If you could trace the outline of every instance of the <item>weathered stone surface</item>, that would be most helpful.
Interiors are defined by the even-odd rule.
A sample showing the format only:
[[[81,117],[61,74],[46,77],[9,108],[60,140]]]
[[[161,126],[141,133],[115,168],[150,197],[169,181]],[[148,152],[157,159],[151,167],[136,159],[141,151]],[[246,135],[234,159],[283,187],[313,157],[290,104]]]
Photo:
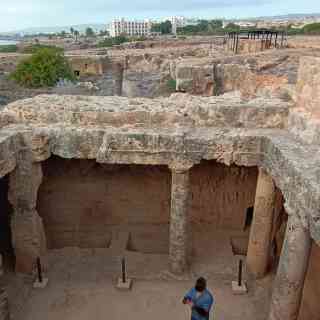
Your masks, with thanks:
[[[299,139],[309,144],[320,144],[320,58],[316,57],[302,57],[300,63],[298,79],[296,90],[297,102],[294,109],[290,111],[289,124],[289,130]]]
[[[23,149],[18,153],[17,166],[10,176],[10,182],[9,199],[13,207],[13,215],[11,221],[12,237],[12,241],[15,252],[16,262],[16,271],[24,273],[32,273],[35,265],[36,259],[45,253],[46,247],[46,241],[42,221],[36,210],[38,190],[42,180],[42,173],[41,164],[32,163],[32,155],[30,150]]]
[[[272,50],[256,54],[248,54],[228,56],[218,56],[216,55],[212,58],[192,58],[188,57],[176,60],[171,64],[172,76],[177,81],[177,90],[195,94],[205,95],[212,94],[217,95],[236,90],[240,91],[243,96],[250,98],[258,95],[269,96],[278,96],[288,99],[293,99],[295,94],[288,85],[295,85],[297,81],[298,75],[299,61],[301,56],[306,55],[319,56],[319,52],[312,50],[299,50],[286,49],[282,50]],[[208,87],[213,88],[211,92]]]
[[[318,298],[320,295],[320,276],[319,272],[320,268],[320,247],[313,242],[308,269],[303,292],[303,296],[299,316],[299,320],[316,320],[319,316],[320,310],[320,306],[318,302]]]
[[[294,320],[298,319],[299,312],[304,284],[308,265],[311,247],[311,239],[308,231],[302,226],[299,218],[295,216],[290,216],[287,226],[285,241],[283,247],[276,278],[274,284],[273,292],[269,317],[268,320]]]
[[[319,105],[320,97],[320,58],[316,57],[302,57],[300,62],[298,78],[297,87],[297,108],[303,109],[307,112],[311,113],[315,118],[320,119],[320,109]]]
[[[130,99],[118,97],[98,97],[45,95],[34,98],[16,102],[7,106],[4,111],[14,115],[17,123],[42,124],[51,124],[64,123],[65,125],[84,126],[140,127],[150,128],[161,127],[222,127],[245,128],[285,128],[287,123],[288,104],[277,99],[265,99],[259,98],[248,102],[243,100],[237,95],[231,95],[219,97],[196,97],[180,94],[175,94],[168,98],[156,99]]]
[[[171,196],[170,232],[169,256],[170,262],[170,268],[173,273],[182,273],[187,270],[190,250],[191,245],[190,240],[190,225],[189,212],[188,208],[190,203],[190,175],[189,171],[190,167],[182,164],[176,163],[171,167],[172,173],[172,183],[171,187],[172,191]]]
[[[16,165],[16,153],[19,149],[17,141],[18,141],[18,136],[17,132],[13,132],[1,130],[3,131],[0,134],[0,177],[3,177],[14,169]]]
[[[251,226],[249,243],[247,257],[247,264],[250,271],[255,277],[260,278],[266,274],[270,258],[271,237],[273,224],[275,203],[275,186],[271,177],[261,168],[259,172],[255,201],[253,221]]]

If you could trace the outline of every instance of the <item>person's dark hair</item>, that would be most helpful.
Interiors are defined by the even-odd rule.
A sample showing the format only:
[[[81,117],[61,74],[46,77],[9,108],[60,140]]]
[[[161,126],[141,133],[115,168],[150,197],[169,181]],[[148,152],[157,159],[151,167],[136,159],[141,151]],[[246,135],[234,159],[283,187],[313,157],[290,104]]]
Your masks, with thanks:
[[[206,289],[207,283],[206,285],[206,281],[203,277],[199,277],[201,278],[197,279],[195,287],[196,291],[201,292],[202,292]]]

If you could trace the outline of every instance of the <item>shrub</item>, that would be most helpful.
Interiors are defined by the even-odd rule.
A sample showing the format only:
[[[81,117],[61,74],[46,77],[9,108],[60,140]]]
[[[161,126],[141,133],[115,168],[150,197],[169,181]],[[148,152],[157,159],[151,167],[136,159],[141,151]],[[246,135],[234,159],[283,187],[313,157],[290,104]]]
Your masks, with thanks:
[[[0,48],[0,53],[13,53],[18,51],[18,49],[17,45],[1,45]]]
[[[311,23],[313,24],[309,24],[303,27],[303,30],[304,34],[320,34],[320,23]]]
[[[22,53],[28,54],[32,54],[37,52],[40,49],[50,49],[55,50],[62,53],[63,51],[63,49],[55,46],[46,45],[36,44],[32,44],[27,46],[22,49]]]
[[[55,86],[59,79],[67,79],[73,81],[75,77],[71,68],[67,60],[61,51],[54,48],[41,48],[36,51],[32,56],[19,63],[15,71],[12,73],[11,78],[21,85],[27,87],[33,88],[46,87],[50,87]]]
[[[97,46],[100,47],[111,47],[115,45],[119,45],[126,42],[129,42],[129,39],[126,37],[121,35],[116,37],[104,39],[104,40],[99,42]]]

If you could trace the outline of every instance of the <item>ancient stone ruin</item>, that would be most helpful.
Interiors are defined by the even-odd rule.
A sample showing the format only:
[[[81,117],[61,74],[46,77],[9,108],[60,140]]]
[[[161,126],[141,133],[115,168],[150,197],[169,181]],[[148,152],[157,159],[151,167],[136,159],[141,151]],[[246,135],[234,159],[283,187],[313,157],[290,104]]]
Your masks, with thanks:
[[[215,272],[229,281],[234,274],[233,269],[228,269],[234,262],[230,249],[230,260],[216,258],[224,255],[230,243],[245,256],[247,268],[253,283],[275,271],[277,275],[269,281],[272,291],[260,302],[267,307],[258,318],[273,320],[317,320],[319,315],[320,219],[320,58],[306,57],[301,59],[294,99],[282,100],[280,96],[249,97],[233,92],[217,96],[194,96],[183,93],[153,99],[113,96],[41,95],[7,104],[0,113],[0,147],[1,249],[6,270],[14,267],[16,274],[35,275],[37,257],[41,259],[45,272],[54,277],[59,269],[61,274],[67,273],[69,269],[61,267],[58,257],[68,252],[65,262],[79,259],[65,248],[90,249],[98,266],[103,265],[105,274],[116,274],[112,267],[115,259],[127,255],[132,274],[142,278],[152,271],[166,270],[168,279],[185,275]],[[0,289],[0,319],[8,319],[8,305],[5,291]],[[100,71],[87,62],[87,70]],[[216,250],[211,261],[210,245]]]

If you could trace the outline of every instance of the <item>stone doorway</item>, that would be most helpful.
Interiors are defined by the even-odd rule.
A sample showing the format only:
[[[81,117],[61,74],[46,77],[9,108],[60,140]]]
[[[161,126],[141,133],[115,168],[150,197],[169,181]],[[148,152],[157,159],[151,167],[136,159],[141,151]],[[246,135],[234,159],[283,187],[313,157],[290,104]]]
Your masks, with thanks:
[[[5,270],[14,270],[14,263],[15,259],[14,250],[12,244],[11,219],[13,212],[12,207],[8,199],[9,181],[8,175],[0,179],[0,202],[1,206],[0,215],[0,252],[3,258],[3,265]]]
[[[204,274],[220,275],[223,277],[231,277],[236,274],[237,265],[232,248],[232,239],[236,239],[237,244],[240,241],[247,244],[249,236],[249,230],[244,230],[247,214],[247,209],[254,205],[258,171],[256,167],[241,167],[233,165],[229,166],[212,161],[203,161],[199,164],[191,169],[191,211],[193,246],[193,269],[198,270]]]
[[[38,201],[38,211],[43,220],[49,249],[61,249],[69,247],[74,247],[83,249],[102,248],[110,248],[116,246],[121,242],[122,249],[147,254],[168,254],[171,186],[171,175],[169,170],[166,166],[115,165],[99,164],[92,160],[66,160],[55,156],[43,163],[44,178],[39,190]]]

